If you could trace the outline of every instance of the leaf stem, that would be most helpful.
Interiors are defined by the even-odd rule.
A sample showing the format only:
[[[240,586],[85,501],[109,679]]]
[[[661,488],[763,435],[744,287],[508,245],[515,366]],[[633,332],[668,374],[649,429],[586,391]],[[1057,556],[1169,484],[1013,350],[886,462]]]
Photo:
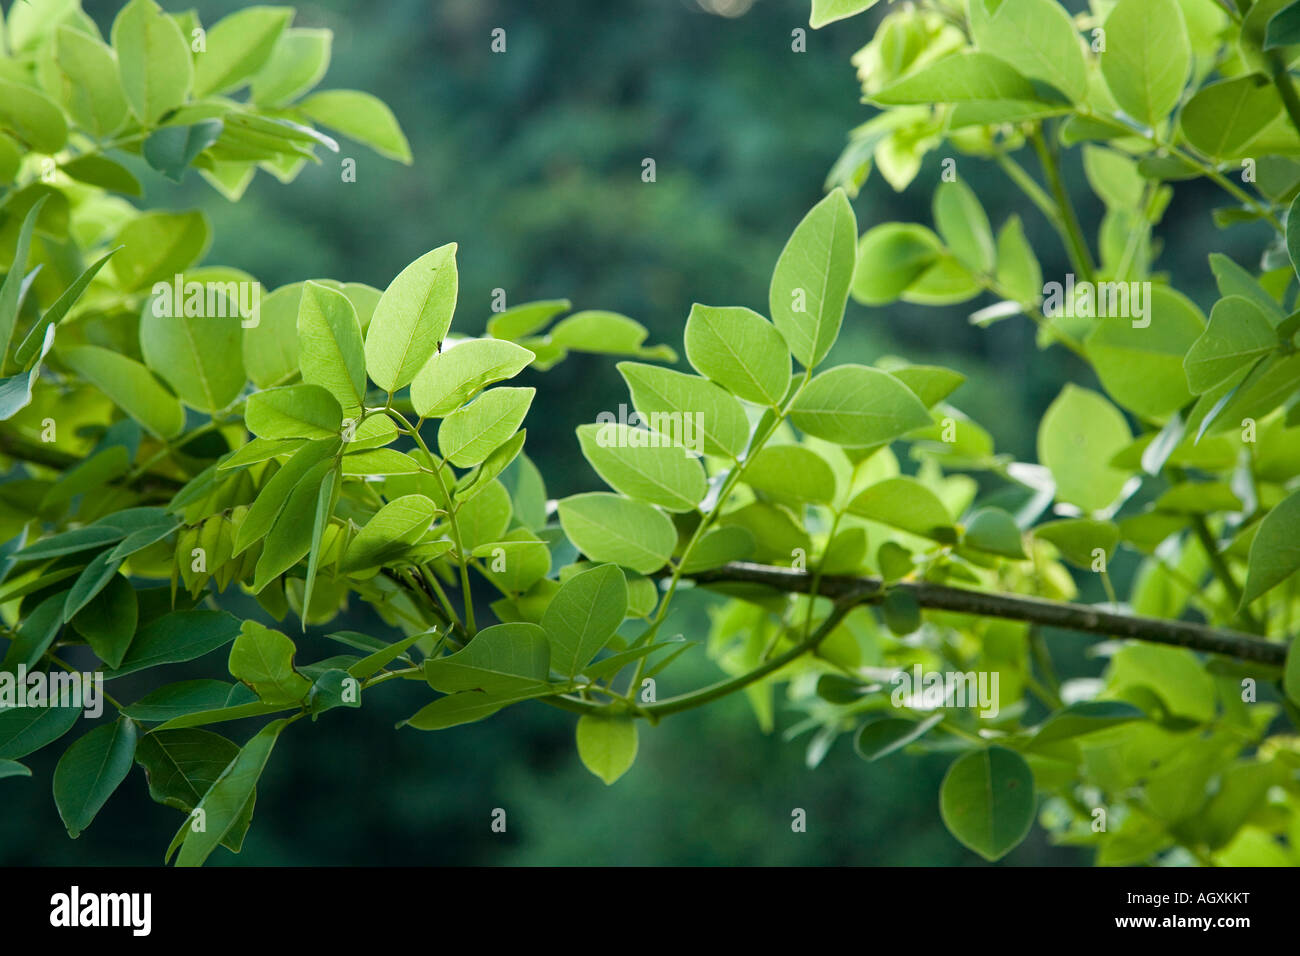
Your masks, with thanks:
[[[433,466],[434,476],[447,503],[447,512],[449,525],[456,550],[460,571],[466,627],[470,637],[477,633],[473,602],[468,571],[469,557],[465,552],[451,496],[441,473],[440,460],[432,455],[419,432],[418,428],[411,425],[401,413],[391,408],[391,394],[389,398],[390,403],[382,410],[393,419],[405,433],[411,437]]]
[[[1067,250],[1075,270],[1081,279],[1091,282],[1094,278],[1095,265],[1068,193],[1061,177],[1057,157],[1046,141],[1041,126],[1036,128],[1031,135],[1031,140],[1055,200],[1065,234]]]

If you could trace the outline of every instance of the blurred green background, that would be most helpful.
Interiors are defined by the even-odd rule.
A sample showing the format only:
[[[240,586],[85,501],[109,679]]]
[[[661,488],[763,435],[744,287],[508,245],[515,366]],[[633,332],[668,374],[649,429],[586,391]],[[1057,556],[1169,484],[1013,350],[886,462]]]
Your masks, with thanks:
[[[195,177],[176,188],[152,178],[152,202],[207,211],[218,237],[207,261],[245,268],[270,287],[322,275],[384,286],[409,260],[447,241],[459,242],[460,298],[453,332],[481,333],[495,288],[506,289],[508,303],[567,296],[576,307],[620,310],[651,327],[653,340],[677,347],[691,302],[766,309],[769,273],[789,232],[816,199],[849,130],[869,117],[848,58],[868,40],[884,8],[818,31],[807,30],[809,0],[400,0],[301,4],[295,24],[334,30],[334,61],[322,87],[367,89],[391,104],[412,143],[415,165],[403,167],[345,142],[340,155],[357,159],[357,183],[343,183],[333,155],[286,187],[261,173],[240,204],[228,203]],[[843,736],[815,771],[804,764],[804,741],[762,735],[742,695],[642,730],[639,761],[610,789],[578,764],[571,716],[536,703],[519,706],[482,723],[434,734],[392,728],[424,702],[419,688],[388,684],[359,711],[337,710],[284,736],[260,785],[254,825],[240,857],[219,850],[213,864],[979,864],[940,825],[937,792],[947,759],[898,757],[867,765]],[[1066,379],[1096,386],[1087,370],[1063,350],[1037,352],[1030,323],[1015,318],[980,332],[966,318],[983,301],[953,308],[850,306],[833,360],[871,363],[886,352],[957,368],[969,378],[953,401],[993,433],[999,449],[1033,461],[1036,421]],[[65,837],[47,786],[59,747],[33,758],[34,777],[6,785],[0,824],[0,864],[157,864],[182,815],[151,802],[137,770],[76,842]],[[573,428],[628,399],[611,361],[575,354],[551,372],[525,376],[540,391],[527,421],[530,451],[555,497],[600,486],[578,451]],[[1252,265],[1260,239],[1248,226],[1220,236],[1209,222],[1218,194],[1180,184],[1161,232],[1178,239],[1158,263],[1205,309],[1213,299],[1206,254],[1217,247]],[[996,225],[1019,212],[1050,280],[1068,270],[1055,235],[994,166],[962,156],[959,173],[978,191]],[[902,195],[874,176],[855,202],[860,229],[893,219],[926,222],[943,148]],[[1083,852],[1049,846],[1038,828],[1003,865],[1084,864]],[[719,672],[695,649],[659,681],[661,697],[716,678]],[[701,601],[690,599],[672,613],[666,633],[702,640],[708,623]],[[1072,155],[1065,165],[1086,230],[1094,236],[1100,212]],[[1066,673],[1097,673],[1077,637],[1050,636]],[[356,606],[337,626],[383,633],[385,626]],[[201,0],[195,6],[207,27],[241,4]],[[303,661],[329,656],[339,647],[314,635],[301,644]],[[118,2],[85,3],[106,32]],[[492,834],[489,816],[497,807],[507,810],[508,832]],[[128,701],[146,692],[126,679],[112,689]],[[807,833],[791,832],[792,809],[807,810]],[[506,29],[507,52],[490,52],[490,32]],[[807,53],[792,52],[792,29],[806,29]],[[656,160],[657,182],[641,182],[644,158]],[[216,655],[187,676],[210,676]],[[255,728],[226,727],[241,742]]]

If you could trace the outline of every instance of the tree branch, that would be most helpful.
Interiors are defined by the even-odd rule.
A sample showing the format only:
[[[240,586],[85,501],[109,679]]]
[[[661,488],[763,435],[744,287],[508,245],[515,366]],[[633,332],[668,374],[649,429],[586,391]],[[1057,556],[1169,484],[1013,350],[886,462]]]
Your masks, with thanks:
[[[4,429],[0,429],[0,456],[65,472],[82,463],[85,459],[42,443],[31,441]],[[164,495],[170,499],[185,483],[169,476],[151,472],[145,472],[130,480],[116,479],[110,484],[123,484],[145,493]]]
[[[856,590],[847,590],[838,597],[830,613],[810,636],[786,652],[743,674],[685,694],[670,698],[643,708],[644,712],[653,720],[702,705],[729,695],[778,670],[807,652],[815,649],[834,629],[851,610],[869,596],[870,587],[863,581]],[[751,565],[756,568],[763,566]]]
[[[896,583],[890,586],[911,594],[922,608],[1022,621],[1074,631],[1164,644],[1281,667],[1285,661],[1288,646],[1230,630],[1215,628],[1192,622],[1176,621],[1116,613],[1089,606],[1030,597],[977,591],[920,581]],[[813,575],[803,571],[744,562],[734,562],[723,567],[686,576],[701,586],[736,584],[758,585],[789,593],[810,593]],[[851,598],[854,604],[875,602],[885,595],[885,584],[880,578],[827,575],[822,577],[816,593],[832,600]]]

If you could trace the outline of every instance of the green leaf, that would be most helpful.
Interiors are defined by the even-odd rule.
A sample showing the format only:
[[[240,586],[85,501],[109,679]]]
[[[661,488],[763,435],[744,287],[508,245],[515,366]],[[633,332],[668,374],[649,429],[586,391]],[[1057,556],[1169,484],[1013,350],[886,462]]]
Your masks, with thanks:
[[[188,815],[198,806],[205,794],[239,754],[239,747],[219,734],[199,729],[157,730],[140,738],[136,750],[136,761],[145,771],[151,798],[161,804],[180,810]],[[220,843],[234,852],[239,852],[245,834],[251,822],[256,795],[250,794],[247,802]]]
[[[1300,491],[1292,493],[1271,509],[1261,522],[1250,546],[1247,577],[1241,604],[1243,608],[1288,578],[1300,568],[1300,508]]]
[[[1180,114],[1180,122],[1183,135],[1192,146],[1211,157],[1227,157],[1239,155],[1282,111],[1282,102],[1275,88],[1267,78],[1258,74],[1249,74],[1206,85],[1187,101]]]
[[[278,631],[266,627],[254,621],[245,620],[231,648],[228,665],[231,675],[252,687],[261,700],[269,704],[297,704],[305,697],[311,686],[310,681],[295,671],[293,665],[295,646],[292,640]]]
[[[699,372],[740,398],[763,405],[776,406],[789,390],[791,371],[790,350],[781,334],[770,322],[751,310],[737,307],[711,307],[698,304],[692,306],[685,330],[685,350],[690,364]]]
[[[782,252],[775,267],[769,292],[769,303],[774,325],[786,340],[792,354],[807,368],[812,368],[823,360],[838,336],[856,263],[857,230],[853,210],[844,191],[837,188],[811,210],[795,229]]]
[[[31,770],[25,766],[15,761],[7,760],[0,760],[0,779],[17,776],[31,777]]]
[[[183,826],[184,838],[175,864],[179,866],[200,866],[240,820],[280,733],[288,723],[288,719],[279,719],[265,726],[244,747],[205,794],[196,809],[204,811],[206,830],[197,832],[191,828],[188,819]]]
[[[277,289],[268,295],[263,296],[260,304],[258,324],[245,329],[242,344],[244,364],[249,377],[258,388],[268,388],[286,381],[299,373],[299,337],[297,329],[297,319],[304,283],[296,283]]]
[[[695,510],[707,492],[707,481],[702,464],[679,445],[670,444],[668,439],[655,432],[618,423],[580,425],[577,432],[583,455],[602,479],[614,489],[629,497],[657,505],[675,513]]]
[[[228,456],[222,459],[217,466],[218,471],[243,469],[255,464],[294,453],[309,443],[306,439],[267,439],[254,437]]]
[[[245,414],[247,428],[256,435],[270,439],[302,438],[315,439],[335,438],[339,436],[342,424],[342,410],[336,398],[322,386],[311,384],[282,387],[253,393],[247,400]]]
[[[1117,403],[1145,418],[1162,419],[1192,401],[1183,366],[1185,354],[1205,329],[1204,319],[1195,305],[1179,293],[1165,286],[1152,286],[1146,305],[1147,315],[1141,320],[1118,317],[1100,319],[1085,341],[1086,352],[1107,392]]]
[[[61,818],[70,836],[75,839],[91,823],[98,812],[130,772],[136,748],[136,728],[132,719],[121,717],[113,723],[99,726],[74,742],[60,758],[53,775],[54,798]]]
[[[855,750],[865,761],[875,761],[896,752],[919,738],[943,720],[944,714],[940,711],[919,721],[902,718],[885,718],[871,721],[863,725],[855,738]]]
[[[416,411],[422,418],[443,417],[455,411],[485,386],[513,377],[534,360],[534,353],[511,342],[497,339],[471,339],[458,342],[436,355],[419,370],[411,384],[411,400]]]
[[[118,250],[111,250],[82,272],[32,327],[14,353],[14,364],[21,369],[31,368],[43,358],[53,339],[47,337],[47,329],[61,322],[71,308],[80,298],[103,266]]]
[[[1142,203],[1147,183],[1135,162],[1117,150],[1093,145],[1085,145],[1083,151],[1085,176],[1093,190],[1109,209],[1126,212]]]
[[[918,601],[910,592],[894,589],[886,593],[880,605],[881,617],[889,631],[897,637],[905,637],[919,630],[923,622],[923,616]]]
[[[336,453],[339,446],[335,441],[317,441],[306,445],[297,450],[263,487],[236,532],[233,555],[238,556],[254,543],[268,534],[293,490],[302,482],[308,473]]]
[[[1300,194],[1291,202],[1286,225],[1286,242],[1289,258],[1294,269],[1300,272],[1300,216],[1292,216],[1300,207]],[[1276,303],[1271,303],[1272,307],[1276,309]]]
[[[143,145],[142,153],[147,162],[174,182],[182,181],[184,173],[198,155],[218,141],[224,128],[222,119],[207,119],[191,125],[166,126],[156,130],[148,136]]]
[[[584,715],[577,720],[576,739],[579,756],[585,767],[610,786],[625,773],[634,763],[638,747],[638,729],[635,721],[631,718]]]
[[[112,669],[120,666],[135,633],[139,615],[138,602],[135,590],[125,576],[116,573],[116,568],[121,559],[112,557],[117,552],[106,552],[109,558],[108,565],[115,570],[103,588],[70,618],[70,623],[85,638],[98,657]],[[76,590],[75,585],[68,598],[69,603]],[[101,554],[97,561],[106,556]]]
[[[1154,693],[1161,706],[1170,715],[1206,724],[1215,719],[1217,695],[1214,680],[1194,653],[1188,649],[1135,642],[1127,644],[1112,656],[1107,676],[1109,690],[1123,694],[1138,692],[1138,701],[1146,708]]]
[[[0,672],[14,672],[19,664],[32,668],[45,653],[59,633],[64,622],[63,609],[66,592],[60,591],[45,598],[29,612],[18,626],[14,637],[0,663]]]
[[[558,502],[558,512],[562,528],[567,536],[580,551],[593,561],[614,563],[645,574],[658,570],[669,560],[676,545],[677,533],[671,519],[651,506],[606,493],[590,493],[572,496]]]
[[[687,435],[702,441],[704,454],[739,458],[748,443],[749,423],[743,407],[722,388],[703,378],[652,365],[632,362],[620,362],[617,367],[628,386],[634,405],[646,426],[667,438],[680,440]],[[788,377],[788,353],[782,348]],[[699,435],[694,434],[694,424],[698,423]]]
[[[922,225],[910,223],[884,223],[872,228],[862,235],[858,245],[855,270],[851,291],[855,300],[865,305],[882,305],[896,301],[909,287],[937,262],[943,251],[942,243],[931,230]]]
[[[459,481],[455,494],[456,501],[462,505],[486,489],[514,460],[521,452],[526,440],[527,430],[521,430],[491,452],[483,462]]]
[[[239,632],[240,622],[231,614],[220,611],[198,610],[181,610],[165,614],[142,627],[131,644],[121,665],[104,673],[105,679],[111,679],[161,664],[189,661],[222,647],[234,639]]]
[[[113,259],[112,269],[123,291],[133,292],[158,283],[172,284],[175,276],[196,263],[203,257],[211,241],[211,228],[204,214],[198,211],[179,213],[155,211],[141,214],[129,220],[117,234],[114,244],[123,248]]]
[[[114,351],[96,346],[79,346],[60,350],[57,354],[62,362],[105,394],[156,437],[167,439],[180,435],[184,428],[184,410],[175,396],[165,390],[143,365]]]
[[[382,294],[368,328],[365,343],[366,367],[371,379],[390,394],[411,383],[418,372],[435,353],[450,327],[457,299],[458,283],[455,242],[432,250],[403,269]]]
[[[21,758],[47,745],[67,733],[82,715],[81,707],[63,706],[48,707],[10,707],[0,708],[0,759],[10,760]]]
[[[311,600],[319,565],[323,537],[338,502],[342,483],[342,473],[336,469],[332,469],[319,486],[312,525],[312,532],[308,556],[308,564],[304,581],[304,592],[302,602],[303,613],[300,615],[303,631],[306,627],[308,611],[312,606]]]
[[[1041,269],[1036,256],[1024,233],[1020,218],[1016,214],[1008,218],[998,236],[996,254],[996,280],[1017,302],[1037,304],[1042,296],[1043,281]]]
[[[125,533],[122,529],[111,526],[94,525],[65,532],[41,539],[16,552],[13,556],[16,561],[37,561],[60,556],[94,548],[99,548],[123,539]]]
[[[465,648],[449,656],[426,660],[424,666],[426,680],[433,689],[445,693],[469,690],[481,690],[491,694],[517,695],[549,692],[549,648],[545,632],[536,624],[519,622],[496,625],[480,630]]]
[[[352,541],[341,565],[341,570],[350,574],[374,568],[398,557],[423,536],[428,530],[437,511],[434,502],[423,495],[411,494],[396,498],[384,505],[366,524]]]
[[[196,727],[245,719],[251,717],[264,716],[281,711],[297,709],[297,705],[285,705],[267,704],[255,698],[250,702],[215,709],[184,714],[172,718],[155,728],[155,732]],[[245,685],[240,684],[239,687],[252,694]]]
[[[1071,518],[1050,522],[1033,528],[1034,535],[1053,544],[1066,560],[1078,567],[1091,570],[1095,569],[1096,551],[1100,550],[1108,562],[1118,545],[1120,537],[1119,528],[1111,522],[1082,518]]]
[[[41,508],[47,508],[67,503],[74,497],[99,489],[109,482],[125,474],[130,468],[128,449],[122,445],[111,445],[93,454],[84,461],[70,468],[50,487],[41,500]]]
[[[25,272],[32,234],[39,214],[46,201],[46,197],[41,197],[29,209],[21,225],[13,259],[3,282],[0,286],[0,366],[4,365],[13,338],[22,296],[22,289],[26,279]]]
[[[988,217],[974,192],[962,180],[943,181],[934,193],[933,214],[936,227],[954,256],[969,269],[977,273],[992,274],[995,264],[995,244]]]
[[[982,287],[969,270],[949,254],[944,254],[939,260],[910,285],[901,297],[906,302],[927,305],[943,305],[967,301],[981,293]]]
[[[809,24],[812,28],[818,29],[830,23],[856,15],[869,9],[876,4],[879,0],[812,0],[812,6]]]
[[[849,513],[894,527],[907,532],[947,543],[955,543],[956,537],[951,518],[945,506],[933,492],[914,478],[901,476],[878,482],[865,489],[853,498],[847,509]]]
[[[474,722],[490,716],[509,704],[541,695],[541,692],[514,695],[508,694],[491,694],[476,690],[468,690],[440,697],[422,708],[400,726],[410,726],[419,730],[439,730]]]
[[[240,352],[241,321],[236,308],[229,307],[222,298],[215,315],[199,314],[169,315],[160,313],[165,300],[161,297],[148,301],[141,317],[140,330],[141,349],[146,365],[163,379],[187,405],[204,412],[213,413],[226,407],[243,391],[246,380]]]
[[[328,668],[318,675],[309,689],[306,706],[314,721],[320,714],[339,707],[360,708],[361,704],[358,684],[343,668]]]
[[[964,545],[1012,559],[1023,559],[1027,557],[1024,551],[1019,528],[1010,514],[999,508],[985,507],[973,513],[965,528]]]
[[[1266,25],[1264,49],[1267,50],[1285,46],[1300,44],[1300,7],[1295,3],[1289,3],[1270,17]]]
[[[1081,701],[1072,704],[1053,714],[1035,730],[1032,746],[1038,746],[1074,738],[1122,724],[1146,719],[1145,713],[1133,705],[1119,701]]]
[[[892,441],[913,430],[931,424],[931,416],[912,391],[886,372],[865,366],[852,364],[834,367],[815,376],[797,397],[791,409],[791,421],[807,434],[843,445],[857,447],[875,445]]]
[[[53,48],[53,64],[64,80],[52,94],[58,96],[76,124],[98,139],[118,129],[126,118],[129,108],[119,77],[117,61],[111,49],[97,38],[66,25],[60,25],[56,31]]]
[[[40,574],[34,577],[25,574],[17,580],[11,582],[0,589],[0,602],[5,602],[37,592],[79,573],[81,569],[78,565],[71,566]]]
[[[509,494],[499,481],[494,480],[489,482],[471,498],[457,503],[458,522],[463,546],[470,551],[480,544],[498,541],[504,537],[512,516],[512,504]]]
[[[255,694],[243,685],[208,679],[179,681],[166,685],[146,695],[134,703],[123,707],[121,713],[133,719],[145,722],[162,722],[190,714],[236,706],[255,701]],[[221,766],[229,762],[229,757]]]
[[[972,2],[969,7],[971,30],[978,48],[1003,60],[1028,78],[1041,80],[1052,85],[1074,101],[1084,100],[1088,90],[1088,75],[1079,35],[1069,15],[1055,0],[1003,0],[999,3]]]
[[[382,101],[367,93],[349,90],[331,90],[313,94],[296,105],[297,109],[316,122],[372,148],[380,154],[408,165],[412,162],[409,144],[392,112]]]
[[[371,476],[410,475],[419,473],[421,468],[420,463],[409,455],[391,449],[381,448],[346,454],[342,460],[342,474],[346,476],[359,475]]]
[[[950,395],[967,380],[965,376],[953,370],[937,366],[914,365],[888,368],[889,373],[909,388],[928,410]]]
[[[1012,67],[996,57],[983,52],[965,52],[945,57],[898,80],[871,96],[871,101],[883,106],[912,104],[957,103],[988,101],[1012,101],[1041,102],[1041,98],[1032,83]]]
[[[348,675],[359,680],[364,680],[378,673],[395,660],[400,659],[409,665],[410,659],[405,655],[409,648],[426,635],[422,634],[415,634],[374,651],[347,668]]]
[[[253,588],[254,593],[260,593],[271,580],[287,571],[310,553],[322,484],[328,483],[332,486],[336,479],[333,461],[323,461],[312,467],[290,492],[266,539],[263,550],[256,564]],[[308,614],[305,605],[301,614]]]
[[[195,63],[193,80],[194,96],[199,97],[227,92],[241,86],[267,62],[278,39],[292,18],[294,11],[289,7],[271,7],[253,6],[233,13],[217,22],[208,32],[205,51],[198,56]]]
[[[550,667],[566,679],[575,676],[605,647],[625,618],[628,610],[628,591],[625,576],[617,565],[607,564],[579,573],[564,583],[554,595],[541,620],[541,625],[550,643]]]
[[[30,404],[34,385],[39,375],[40,367],[38,363],[29,370],[0,380],[0,420],[8,420]],[[49,348],[53,344],[54,334],[50,328],[42,345],[42,352],[38,359],[43,359]]]
[[[194,71],[189,46],[176,21],[164,13],[153,0],[132,0],[117,14],[111,30],[112,45],[117,57],[121,84],[132,111],[140,122],[146,126],[154,124],[160,117],[183,104],[191,87]]]
[[[1230,296],[1217,302],[1211,312],[1209,325],[1186,353],[1183,363],[1188,385],[1195,394],[1203,394],[1278,347],[1278,337],[1266,314],[1247,297]]]
[[[990,861],[1001,858],[1023,840],[1032,825],[1035,809],[1034,779],[1028,764],[1015,752],[995,746],[963,755],[951,765],[941,785],[940,798],[941,815],[947,828],[964,845]]]
[[[1133,440],[1125,419],[1103,396],[1068,383],[1043,416],[1038,431],[1038,460],[1049,469],[1056,483],[1056,499],[1076,505],[1086,512],[1100,511],[1112,504],[1124,487],[1130,473],[1112,467],[1109,462]]]
[[[701,537],[689,554],[682,557],[682,573],[691,574],[704,570],[721,566],[731,561],[749,558],[755,550],[755,537],[749,529],[739,526],[723,526],[712,528]]]
[[[1179,100],[1191,66],[1190,44],[1181,7],[1175,0],[1120,0],[1104,22],[1107,50],[1100,55],[1101,70],[1111,93],[1121,109],[1140,122],[1153,127],[1165,117]]]
[[[333,33],[327,29],[289,28],[280,35],[267,62],[254,77],[251,84],[251,100],[264,106],[281,106],[314,87],[323,77],[329,65]]]
[[[800,504],[830,504],[836,497],[836,478],[832,469],[820,455],[808,448],[796,445],[767,445],[759,450],[748,462],[743,480],[753,489],[775,498]]]
[[[496,339],[517,340],[541,330],[557,315],[568,311],[571,307],[571,302],[566,299],[536,301],[514,306],[494,315],[488,320],[486,330],[488,335]]]
[[[438,431],[439,450],[445,459],[461,468],[480,463],[496,448],[512,436],[523,422],[536,390],[532,388],[498,387],[485,392],[474,401],[449,415],[442,422]]]
[[[622,314],[599,310],[588,310],[576,313],[559,322],[550,332],[549,343],[564,349],[601,354],[624,354],[639,357],[676,361],[676,353],[665,347],[646,348],[643,344],[649,331],[641,324]]]
[[[366,380],[365,355],[360,325],[353,305],[342,293],[310,281],[303,286],[297,321],[300,360],[303,382],[323,386],[337,399],[345,414],[354,417],[359,413],[365,394]]]
[[[67,142],[68,132],[66,120],[58,105],[41,93],[27,86],[0,78],[0,125],[11,132],[34,152],[52,154],[59,152]]]

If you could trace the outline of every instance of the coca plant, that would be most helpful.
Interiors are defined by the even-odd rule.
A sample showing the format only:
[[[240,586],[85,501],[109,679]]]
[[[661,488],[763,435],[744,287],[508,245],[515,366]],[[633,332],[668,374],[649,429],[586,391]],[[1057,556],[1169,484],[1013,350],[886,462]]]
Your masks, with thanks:
[[[162,243],[95,224],[112,197],[52,177],[71,214],[62,246],[42,222],[52,202],[4,212],[15,251],[0,298],[0,328],[11,328],[4,394],[19,394],[0,431],[14,473],[0,490],[11,537],[1,582],[9,670],[102,672],[112,715],[87,730],[79,706],[0,708],[0,774],[22,776],[20,757],[73,736],[53,775],[54,798],[71,834],[83,829],[137,763],[154,799],[182,813],[167,858],[198,865],[220,845],[238,851],[251,820],[258,777],[293,723],[364,703],[394,680],[428,688],[401,733],[448,729],[517,705],[573,711],[580,760],[609,784],[633,765],[639,735],[670,715],[743,691],[765,731],[793,709],[813,766],[845,735],[865,760],[906,761],[901,751],[951,754],[937,809],[954,837],[989,860],[1006,855],[1038,820],[1058,841],[1096,847],[1098,862],[1295,863],[1300,830],[1297,790],[1300,655],[1287,655],[1297,601],[1300,449],[1287,207],[1300,184],[1286,5],[1124,0],[1076,20],[1052,0],[973,0],[898,6],[858,58],[868,98],[885,109],[855,135],[833,178],[854,191],[875,166],[899,189],[920,177],[924,153],[949,148],[963,160],[938,165],[934,226],[873,222],[862,234],[846,190],[836,187],[799,222],[774,267],[767,318],[746,308],[693,305],[683,329],[687,374],[628,317],[541,301],[493,315],[482,338],[454,334],[456,246],[441,246],[403,268],[384,291],[328,279],[292,285],[264,297],[255,324],[219,296],[159,309],[175,272],[193,280],[203,245]],[[1017,462],[950,402],[964,376],[935,365],[828,363],[843,321],[864,322],[889,302],[954,303],[992,294],[977,323],[1025,315],[1039,324],[1041,346],[1067,348],[1084,360],[1040,421],[1037,462]],[[608,487],[550,502],[521,428],[535,394],[508,381],[578,348],[615,354],[639,420],[595,409],[573,441]],[[1175,179],[1206,176],[1229,195],[1220,223],[1262,219],[1278,232],[1257,270],[1214,256],[1221,297],[1207,318],[1157,272],[1156,228]],[[994,233],[964,172],[979,157],[1001,165],[1063,238],[1075,272],[1047,286],[1016,218]],[[302,661],[293,636],[360,600],[401,635],[330,632],[340,654]],[[1059,151],[1077,146],[1105,214],[1095,256],[1060,178]],[[307,108],[193,98],[197,64],[170,110],[225,105],[222,133],[249,111],[298,132],[313,118]],[[38,66],[69,27],[47,33],[4,74],[76,123]],[[122,89],[158,90],[175,71],[148,43],[143,62],[115,43]],[[1087,634],[1107,663],[1100,679],[1060,674],[1052,647]],[[713,593],[709,632],[675,636],[669,618],[684,587]],[[728,676],[700,689],[683,688],[672,663],[698,643]],[[64,143],[18,138],[20,177],[69,162]],[[257,80],[275,63],[285,32],[203,94]],[[1130,591],[1119,595],[1107,569],[1121,547],[1142,559]],[[149,15],[147,30],[187,35],[146,0],[132,0],[118,23]],[[243,621],[221,607],[235,593],[253,594],[266,615]],[[818,0],[814,26],[873,5]],[[212,677],[177,681],[168,665],[202,659]],[[186,160],[204,171],[222,142],[218,137]],[[1108,593],[1104,606],[1078,600],[1090,577]],[[145,160],[159,120],[137,115]],[[188,258],[159,269],[157,249],[180,247]],[[1014,156],[1032,146],[1043,185]],[[82,265],[120,245],[106,267],[83,275]]]

